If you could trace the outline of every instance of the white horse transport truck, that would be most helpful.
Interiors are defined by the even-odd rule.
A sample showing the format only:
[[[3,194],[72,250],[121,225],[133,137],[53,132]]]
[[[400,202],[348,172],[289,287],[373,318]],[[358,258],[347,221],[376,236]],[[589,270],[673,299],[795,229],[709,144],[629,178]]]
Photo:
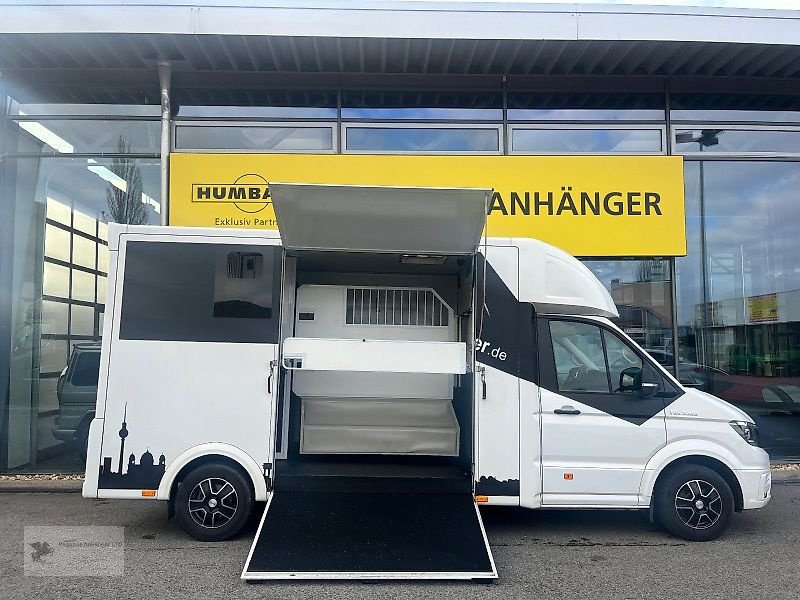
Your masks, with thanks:
[[[697,541],[714,539],[726,529],[734,512],[766,506],[771,494],[769,462],[751,418],[718,398],[682,386],[611,321],[618,314],[609,293],[584,265],[561,250],[531,239],[482,239],[490,190],[274,184],[270,186],[279,232],[113,225],[109,229],[110,266],[96,413],[90,429],[84,497],[165,500],[187,534],[201,540],[222,540],[236,535],[261,501],[267,504],[241,577],[247,580],[333,578],[492,579],[497,574],[477,504],[527,507],[649,509],[652,518],[672,534]]]

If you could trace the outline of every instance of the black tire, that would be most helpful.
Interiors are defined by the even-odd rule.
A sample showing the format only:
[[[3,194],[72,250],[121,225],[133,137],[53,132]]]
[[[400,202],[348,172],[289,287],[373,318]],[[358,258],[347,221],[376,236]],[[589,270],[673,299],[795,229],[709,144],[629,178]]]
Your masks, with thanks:
[[[720,536],[728,528],[734,509],[734,496],[725,479],[712,469],[703,466],[687,464],[679,466],[666,474],[663,481],[659,481],[654,495],[656,522],[673,535],[691,541],[710,541]]]
[[[250,518],[254,504],[253,494],[248,479],[237,469],[225,463],[209,463],[198,467],[189,472],[181,482],[174,500],[175,515],[183,530],[195,539],[202,541],[221,541],[229,539],[238,534]]]

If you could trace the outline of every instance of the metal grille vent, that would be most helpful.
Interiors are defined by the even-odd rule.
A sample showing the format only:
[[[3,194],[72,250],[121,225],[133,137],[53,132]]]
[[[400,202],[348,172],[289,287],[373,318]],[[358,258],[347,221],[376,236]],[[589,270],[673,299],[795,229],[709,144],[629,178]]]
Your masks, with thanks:
[[[447,327],[450,319],[450,309],[434,291],[427,289],[404,289],[349,287],[347,291],[346,316],[346,325],[365,325]]]

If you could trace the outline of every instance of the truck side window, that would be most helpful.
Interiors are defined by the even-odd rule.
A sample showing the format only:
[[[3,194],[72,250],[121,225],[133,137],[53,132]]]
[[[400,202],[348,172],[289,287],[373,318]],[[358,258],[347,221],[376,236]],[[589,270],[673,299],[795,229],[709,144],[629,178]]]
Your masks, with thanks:
[[[265,283],[264,274],[264,258],[262,253],[254,252],[226,252],[224,247],[217,251],[214,293],[213,315],[217,318],[251,318],[270,319],[272,314],[272,287],[269,282]]]
[[[581,322],[555,320],[550,322],[550,327],[559,391],[609,393],[609,381],[604,354],[601,329],[597,326]]]
[[[619,393],[621,385],[630,385],[631,381],[626,382],[622,372],[631,367],[641,369],[643,382],[656,383],[661,381],[654,368],[649,364],[644,362],[638,353],[627,343],[609,330],[603,330],[612,392]]]
[[[279,246],[173,242],[151,242],[129,241],[125,247],[123,290],[119,339],[146,340],[251,343],[278,343],[282,250]]]

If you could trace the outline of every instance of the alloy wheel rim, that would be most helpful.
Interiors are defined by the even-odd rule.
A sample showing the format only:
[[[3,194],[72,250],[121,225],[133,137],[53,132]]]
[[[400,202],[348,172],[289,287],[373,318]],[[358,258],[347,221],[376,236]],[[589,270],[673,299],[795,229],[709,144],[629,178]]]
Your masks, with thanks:
[[[207,478],[196,484],[188,499],[189,513],[195,523],[204,528],[213,529],[221,527],[230,522],[238,509],[238,496],[232,484],[223,478]]]
[[[721,495],[715,486],[706,481],[697,479],[688,481],[679,488],[675,497],[675,509],[683,524],[695,530],[701,530],[710,528],[718,521],[722,514],[723,506]]]

